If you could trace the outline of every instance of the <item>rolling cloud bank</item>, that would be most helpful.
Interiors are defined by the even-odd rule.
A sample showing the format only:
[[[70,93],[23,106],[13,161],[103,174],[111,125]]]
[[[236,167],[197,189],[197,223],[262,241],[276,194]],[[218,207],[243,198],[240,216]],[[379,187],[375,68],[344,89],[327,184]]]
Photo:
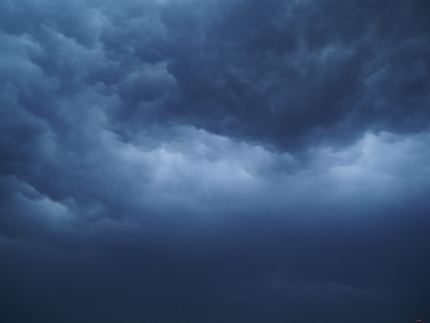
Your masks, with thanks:
[[[329,0],[123,0],[4,0],[0,5],[0,321],[7,323],[130,323],[205,322],[209,323],[412,322],[418,314],[430,318],[430,4],[424,0],[337,1]]]

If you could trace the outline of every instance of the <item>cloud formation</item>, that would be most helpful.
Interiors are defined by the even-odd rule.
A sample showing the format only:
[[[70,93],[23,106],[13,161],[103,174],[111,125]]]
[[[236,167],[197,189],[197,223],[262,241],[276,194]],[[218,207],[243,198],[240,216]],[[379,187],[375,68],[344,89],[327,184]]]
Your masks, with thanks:
[[[0,319],[9,322],[299,322],[312,321],[395,322],[412,321],[416,315],[428,315],[429,249],[430,134],[429,129],[430,78],[429,7],[426,1],[308,1],[208,0],[86,1],[20,0],[0,3],[0,257],[0,279],[5,282],[0,299]]]

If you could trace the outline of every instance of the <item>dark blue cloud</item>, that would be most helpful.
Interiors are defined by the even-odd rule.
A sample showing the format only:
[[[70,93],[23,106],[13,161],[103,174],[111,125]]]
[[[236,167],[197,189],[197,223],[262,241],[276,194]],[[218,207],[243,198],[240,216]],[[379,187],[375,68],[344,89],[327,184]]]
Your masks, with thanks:
[[[425,1],[320,1],[296,0],[286,1],[158,0],[136,1],[20,1],[0,4],[0,232],[1,279],[0,320],[7,322],[315,322],[407,322],[419,315],[429,316],[429,211],[430,171],[429,94],[429,7]]]

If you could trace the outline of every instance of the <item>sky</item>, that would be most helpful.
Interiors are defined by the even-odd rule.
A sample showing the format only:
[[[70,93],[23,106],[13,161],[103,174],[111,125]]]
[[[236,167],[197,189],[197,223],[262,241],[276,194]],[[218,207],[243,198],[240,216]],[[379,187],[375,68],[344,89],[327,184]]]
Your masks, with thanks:
[[[428,0],[21,0],[0,1],[0,321],[7,323],[262,323],[408,323],[421,316],[430,321],[430,6]]]

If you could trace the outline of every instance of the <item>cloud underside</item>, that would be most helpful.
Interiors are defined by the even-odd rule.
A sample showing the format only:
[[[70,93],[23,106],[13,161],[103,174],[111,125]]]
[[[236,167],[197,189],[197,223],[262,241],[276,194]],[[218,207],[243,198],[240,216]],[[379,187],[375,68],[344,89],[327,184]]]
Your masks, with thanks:
[[[430,280],[429,239],[430,143],[430,42],[430,8],[425,1],[299,1],[213,0],[83,1],[19,0],[0,3],[0,257],[0,278],[6,282],[0,298],[0,319],[9,322],[308,322],[405,322],[428,313]]]

